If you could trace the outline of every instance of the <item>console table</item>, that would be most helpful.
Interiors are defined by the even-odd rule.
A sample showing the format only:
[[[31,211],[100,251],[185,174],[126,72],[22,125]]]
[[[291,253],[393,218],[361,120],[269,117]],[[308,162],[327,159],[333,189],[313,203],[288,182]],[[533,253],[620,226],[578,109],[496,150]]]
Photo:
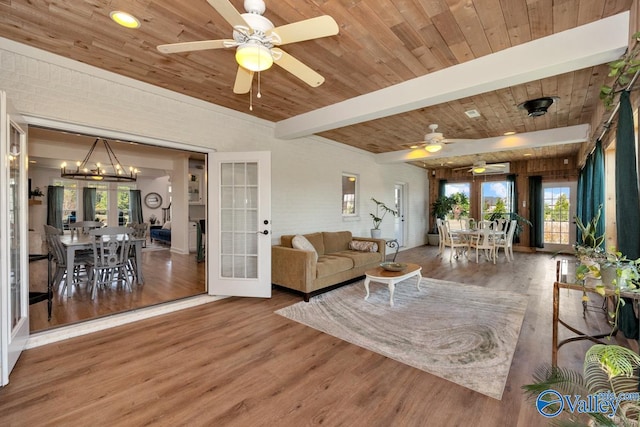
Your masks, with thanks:
[[[600,292],[596,291],[596,284],[588,281],[584,284],[574,283],[566,283],[567,278],[566,269],[561,265],[562,261],[558,261],[556,273],[556,281],[553,288],[553,313],[552,336],[552,366],[557,366],[557,354],[560,347],[570,342],[585,340],[589,340],[598,344],[609,344],[601,339],[610,336],[615,336],[617,333],[617,328],[612,329],[609,333],[593,335],[582,331],[564,321],[560,317],[559,309],[560,303],[560,289],[564,289],[577,290],[586,293],[602,295]],[[619,296],[632,299],[637,310],[640,309],[640,293],[626,291],[621,291]],[[560,324],[575,334],[575,335],[558,342],[558,327]],[[604,288],[604,298],[618,298],[614,289]],[[605,309],[605,315],[608,315]]]

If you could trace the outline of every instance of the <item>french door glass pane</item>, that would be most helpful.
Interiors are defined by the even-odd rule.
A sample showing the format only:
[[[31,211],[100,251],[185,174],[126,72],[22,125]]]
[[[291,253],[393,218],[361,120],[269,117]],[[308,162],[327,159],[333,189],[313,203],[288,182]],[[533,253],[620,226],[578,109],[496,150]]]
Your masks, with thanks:
[[[555,244],[569,244],[570,238],[570,187],[546,187],[544,191],[543,199],[544,203],[544,243]]]
[[[16,147],[18,154],[13,154],[9,156],[10,161],[9,170],[9,189],[8,196],[9,218],[10,254],[9,258],[10,288],[10,310],[11,326],[12,330],[18,325],[23,316],[21,307],[24,296],[21,291],[23,275],[21,261],[20,263],[21,244],[25,241],[25,237],[21,233],[22,228],[20,226],[22,220],[21,215],[21,196],[24,191],[21,176],[21,167],[24,155],[20,151],[20,142],[21,136],[18,130],[11,126],[10,141],[10,147]]]
[[[258,178],[257,163],[243,163],[226,163],[221,165],[220,179],[221,209],[220,215],[221,231],[221,251],[220,258],[222,276],[230,278],[257,278],[257,231],[258,224],[257,217],[258,195],[257,186]]]

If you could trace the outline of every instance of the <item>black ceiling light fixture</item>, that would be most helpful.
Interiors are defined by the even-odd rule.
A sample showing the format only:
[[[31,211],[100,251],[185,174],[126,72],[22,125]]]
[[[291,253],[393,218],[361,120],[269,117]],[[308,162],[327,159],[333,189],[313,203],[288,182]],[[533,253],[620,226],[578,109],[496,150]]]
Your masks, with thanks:
[[[559,99],[558,97],[543,97],[535,99],[528,100],[518,105],[518,109],[523,109],[527,111],[529,117],[535,117],[544,115],[548,109],[555,101]]]

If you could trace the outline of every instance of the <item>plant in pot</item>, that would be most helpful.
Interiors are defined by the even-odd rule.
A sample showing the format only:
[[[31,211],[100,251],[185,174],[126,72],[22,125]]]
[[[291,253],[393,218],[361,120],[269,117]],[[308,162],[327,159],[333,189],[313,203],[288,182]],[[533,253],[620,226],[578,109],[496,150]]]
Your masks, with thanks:
[[[607,255],[602,248],[603,243],[605,239],[605,235],[598,235],[597,226],[600,219],[602,208],[601,204],[594,216],[589,222],[585,223],[578,217],[574,215],[574,219],[581,234],[581,242],[574,245],[575,255],[579,263],[576,269],[576,278],[582,282],[588,277],[600,278],[600,266],[607,260]]]
[[[534,383],[521,386],[526,394],[534,401],[539,412],[557,425],[590,426],[637,426],[640,409],[640,402],[638,398],[638,369],[640,365],[640,356],[630,349],[617,345],[596,344],[589,348],[585,355],[582,373],[563,368],[546,365],[538,367],[533,375]],[[564,413],[568,420],[554,419]],[[592,405],[598,401],[603,405]]]
[[[371,230],[371,236],[375,238],[381,238],[381,233],[380,226],[383,220],[387,213],[391,213],[393,216],[397,216],[398,214],[397,210],[390,209],[385,203],[379,201],[372,197],[371,199],[376,205],[375,213],[369,213],[373,221],[373,227]]]
[[[435,219],[440,219],[444,220],[448,216],[457,200],[451,196],[442,195],[437,198],[432,205],[432,214]],[[435,246],[439,246],[439,237],[437,227],[437,221],[434,220],[434,227],[431,233],[428,234],[428,241],[429,245]]]

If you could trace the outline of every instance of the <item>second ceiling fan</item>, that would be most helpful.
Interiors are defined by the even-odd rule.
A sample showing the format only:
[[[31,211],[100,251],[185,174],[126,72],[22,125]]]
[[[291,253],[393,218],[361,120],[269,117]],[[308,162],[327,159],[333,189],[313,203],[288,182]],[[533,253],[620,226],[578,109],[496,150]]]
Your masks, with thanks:
[[[424,139],[418,143],[413,143],[409,146],[412,148],[424,148],[427,152],[431,153],[435,153],[439,151],[443,148],[444,144],[448,144],[454,142],[471,141],[471,139],[453,139],[445,138],[442,132],[437,132],[438,124],[430,124],[428,133],[424,135]]]
[[[157,49],[163,53],[175,53],[213,49],[236,48],[236,59],[238,66],[233,92],[241,95],[250,91],[254,73],[266,70],[274,63],[314,88],[325,82],[322,76],[306,65],[277,47],[282,45],[336,35],[339,31],[338,25],[331,16],[325,15],[277,27],[268,19],[262,16],[266,8],[263,0],[244,0],[244,7],[247,13],[240,14],[228,0],[206,0],[233,28],[233,39],[207,40],[159,45]]]

